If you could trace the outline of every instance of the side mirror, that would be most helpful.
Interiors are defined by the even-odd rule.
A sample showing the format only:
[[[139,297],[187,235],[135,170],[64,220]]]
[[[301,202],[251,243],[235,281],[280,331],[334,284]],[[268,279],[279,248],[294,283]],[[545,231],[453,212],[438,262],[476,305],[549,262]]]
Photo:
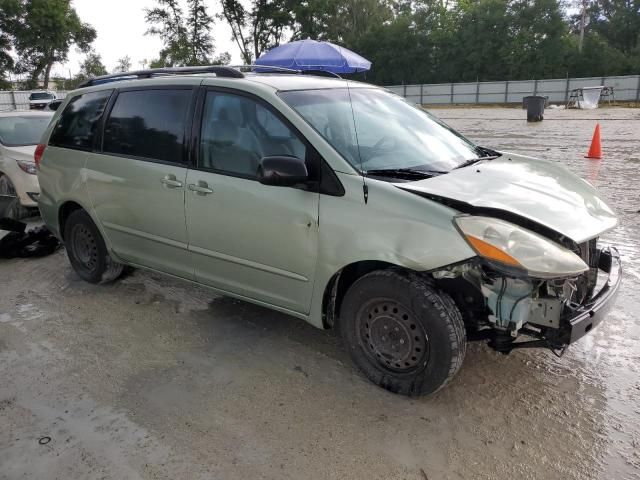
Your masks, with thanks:
[[[266,185],[286,187],[294,186],[308,181],[309,175],[304,161],[296,157],[290,156],[269,156],[261,158],[257,171],[257,178],[260,183]]]

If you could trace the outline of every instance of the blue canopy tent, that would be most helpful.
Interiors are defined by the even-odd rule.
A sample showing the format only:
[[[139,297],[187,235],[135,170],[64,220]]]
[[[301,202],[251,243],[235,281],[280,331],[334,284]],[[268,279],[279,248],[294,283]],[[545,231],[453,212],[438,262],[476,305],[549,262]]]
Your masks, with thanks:
[[[260,65],[287,68],[295,70],[306,70],[325,71],[338,74],[364,72],[371,68],[371,62],[350,50],[328,42],[320,42],[309,39],[292,42],[276,47],[263,54],[256,60],[255,64]]]

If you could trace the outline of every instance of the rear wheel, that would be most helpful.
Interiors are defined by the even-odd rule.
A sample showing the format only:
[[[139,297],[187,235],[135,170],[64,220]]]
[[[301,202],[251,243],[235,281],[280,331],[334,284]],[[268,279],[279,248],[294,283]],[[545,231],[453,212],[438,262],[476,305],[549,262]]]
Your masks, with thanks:
[[[435,392],[447,383],[458,371],[462,363],[466,348],[466,339],[463,321],[460,312],[448,294],[437,290],[427,279],[415,274],[391,269],[372,272],[357,280],[348,291],[343,301],[339,320],[341,334],[355,363],[371,381],[392,392],[407,395],[421,395]]]
[[[120,276],[123,270],[123,265],[112,260],[108,253],[103,239],[98,229],[85,210],[76,210],[70,214],[65,223],[64,235],[65,245],[70,262],[75,271],[82,279],[90,283],[106,283],[114,280]]]
[[[28,217],[30,213],[29,209],[25,207],[21,204],[16,192],[15,188],[8,176],[0,174],[0,218],[7,217],[16,220]]]

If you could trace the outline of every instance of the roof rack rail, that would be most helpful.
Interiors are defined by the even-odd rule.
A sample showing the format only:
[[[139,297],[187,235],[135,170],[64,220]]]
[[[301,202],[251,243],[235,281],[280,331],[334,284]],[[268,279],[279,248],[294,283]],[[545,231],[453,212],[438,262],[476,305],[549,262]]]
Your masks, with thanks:
[[[122,72],[91,78],[79,85],[78,88],[87,87],[121,80],[150,78],[157,75],[182,75],[202,73],[215,73],[217,77],[234,78],[243,78],[244,74],[236,68],[228,66],[215,65],[213,66],[172,67],[156,68],[126,72]]]
[[[314,69],[310,70],[304,70],[301,72],[302,74],[313,75],[328,77],[337,78],[341,79],[342,77],[338,74],[334,72],[318,69]]]
[[[309,69],[311,70],[294,69],[285,67],[256,64],[250,64],[248,65],[235,65],[231,68],[236,68],[241,71],[248,72],[269,73],[286,73],[308,75],[314,75],[337,78],[343,78],[336,73],[320,69]]]
[[[295,74],[300,73],[300,70],[289,68],[277,66],[264,65],[252,64],[245,64],[241,65],[233,65],[229,67],[237,69],[242,72],[255,72],[257,68],[265,70],[264,74],[265,73],[291,73]]]

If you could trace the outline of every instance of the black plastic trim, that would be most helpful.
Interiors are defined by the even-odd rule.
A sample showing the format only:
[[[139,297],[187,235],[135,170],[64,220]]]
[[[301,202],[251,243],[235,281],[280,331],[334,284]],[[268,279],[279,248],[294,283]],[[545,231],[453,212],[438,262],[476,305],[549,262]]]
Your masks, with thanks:
[[[572,317],[564,318],[570,326],[565,339],[566,343],[573,343],[581,338],[602,322],[610,309],[613,305],[622,280],[622,268],[619,254],[615,248],[610,247],[600,252],[601,261],[600,265],[608,268],[609,277],[601,290],[593,297],[576,311]],[[601,260],[604,256],[605,260]]]

